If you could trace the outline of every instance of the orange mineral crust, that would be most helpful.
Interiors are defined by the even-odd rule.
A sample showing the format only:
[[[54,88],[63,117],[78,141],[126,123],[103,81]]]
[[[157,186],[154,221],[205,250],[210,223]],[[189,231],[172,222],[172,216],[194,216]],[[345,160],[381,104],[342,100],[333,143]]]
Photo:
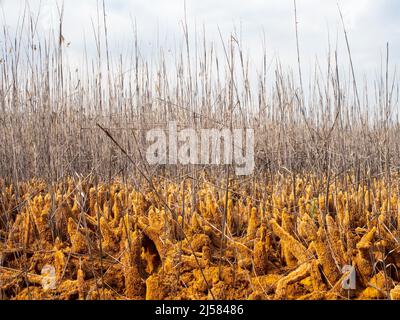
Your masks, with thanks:
[[[397,270],[400,266],[400,253],[398,242],[400,235],[400,206],[399,189],[388,192],[385,178],[371,179],[370,183],[356,186],[350,183],[352,177],[336,181],[328,186],[316,176],[306,174],[293,180],[280,176],[262,182],[254,181],[248,189],[235,179],[224,180],[206,178],[195,184],[192,180],[137,185],[116,179],[106,183],[70,178],[52,185],[38,179],[9,185],[1,181],[0,208],[0,289],[1,299],[66,299],[70,300],[123,299],[255,299],[263,300],[284,299],[400,299],[400,279]]]

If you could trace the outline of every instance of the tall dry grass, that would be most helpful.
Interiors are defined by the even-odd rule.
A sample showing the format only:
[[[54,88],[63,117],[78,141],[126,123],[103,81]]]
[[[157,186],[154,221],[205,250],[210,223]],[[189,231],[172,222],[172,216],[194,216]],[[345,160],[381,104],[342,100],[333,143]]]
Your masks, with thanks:
[[[147,129],[164,125],[171,120],[177,120],[181,126],[208,127],[251,127],[255,129],[257,171],[265,169],[271,172],[294,173],[306,171],[326,175],[362,172],[374,175],[398,169],[399,155],[398,128],[398,85],[395,77],[389,68],[389,46],[387,50],[388,58],[373,89],[356,83],[351,55],[339,59],[336,51],[329,52],[324,67],[316,64],[312,79],[303,86],[292,72],[285,72],[277,61],[274,71],[268,70],[266,49],[262,54],[263,58],[261,67],[251,63],[235,33],[226,39],[221,35],[222,52],[216,52],[216,45],[208,42],[204,34],[191,34],[186,19],[183,23],[182,48],[176,54],[176,65],[168,65],[162,48],[159,49],[158,60],[153,64],[141,55],[136,32],[133,27],[132,52],[130,56],[113,59],[108,46],[106,14],[102,18],[100,11],[97,27],[92,28],[97,48],[97,56],[93,58],[86,54],[81,67],[75,70],[69,66],[65,53],[66,45],[62,40],[62,15],[57,29],[48,36],[37,33],[35,18],[25,13],[14,35],[7,28],[3,28],[0,70],[1,74],[0,95],[1,110],[0,143],[0,174],[4,179],[17,181],[40,176],[52,180],[77,173],[83,174],[94,171],[100,177],[132,174],[133,168],[95,124],[100,123],[110,131],[124,148],[137,162],[141,162],[139,151],[145,151],[144,133]],[[251,74],[257,74],[257,80],[251,79]],[[343,66],[351,66],[349,74]],[[301,80],[301,67],[299,58],[299,72]],[[196,38],[196,46],[190,46]]]
[[[325,195],[324,215],[328,214],[330,193],[339,184],[341,192],[378,192],[372,188],[375,177],[383,178],[388,194],[400,192],[399,175],[399,130],[398,84],[394,72],[390,68],[390,51],[388,46],[381,72],[373,89],[356,81],[354,65],[351,56],[351,39],[343,25],[348,56],[339,57],[335,50],[330,50],[322,67],[317,62],[308,82],[302,75],[301,50],[296,22],[295,36],[297,40],[298,72],[286,71],[278,61],[273,70],[269,69],[266,48],[262,53],[262,62],[258,67],[246,55],[239,37],[235,34],[225,37],[221,34],[220,52],[216,52],[218,45],[207,41],[205,34],[191,34],[186,18],[183,23],[182,46],[175,55],[175,65],[170,65],[161,47],[155,63],[142,56],[135,26],[132,31],[132,50],[129,56],[113,56],[108,43],[105,8],[92,29],[97,49],[96,58],[85,53],[80,69],[76,69],[68,63],[62,32],[62,16],[54,33],[48,36],[37,33],[35,18],[25,13],[14,35],[4,26],[0,60],[0,123],[0,194],[6,194],[4,187],[11,183],[15,186],[31,178],[39,178],[47,181],[46,187],[53,198],[49,222],[54,240],[58,235],[56,222],[59,211],[53,199],[59,182],[68,177],[74,177],[74,196],[83,203],[88,191],[79,189],[83,182],[96,188],[100,182],[108,182],[109,192],[115,177],[132,182],[136,190],[153,190],[163,207],[167,201],[157,194],[173,180],[184,187],[185,181],[193,181],[192,188],[191,212],[185,212],[185,203],[182,204],[182,230],[196,207],[196,192],[200,179],[215,185],[219,198],[225,200],[225,209],[216,230],[222,234],[219,255],[220,267],[226,244],[227,200],[237,177],[232,174],[229,166],[167,166],[149,167],[142,157],[146,147],[144,132],[157,126],[165,127],[168,121],[176,120],[181,128],[188,126],[197,128],[248,127],[255,129],[255,141],[256,168],[252,176],[242,178],[234,197],[253,200],[255,205],[273,198],[274,192],[278,194],[292,181],[293,203],[297,202],[296,179],[312,180],[317,188],[310,197]],[[13,218],[29,199],[19,199],[17,186],[15,206],[9,210],[0,202],[0,226],[5,230],[2,239],[11,234]],[[169,209],[170,218],[178,225],[177,210]],[[397,220],[388,203],[389,221]],[[104,128],[117,143],[113,142],[97,124]],[[99,224],[95,238],[101,238]],[[100,242],[100,262],[103,256]],[[294,214],[299,209],[293,205]]]

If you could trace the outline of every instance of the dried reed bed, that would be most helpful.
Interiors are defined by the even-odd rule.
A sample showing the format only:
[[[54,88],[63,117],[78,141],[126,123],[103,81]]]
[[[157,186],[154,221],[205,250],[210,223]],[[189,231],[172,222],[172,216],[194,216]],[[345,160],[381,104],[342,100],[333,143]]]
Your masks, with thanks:
[[[329,52],[325,66],[316,65],[312,78],[306,86],[307,99],[293,72],[284,72],[278,61],[274,71],[268,69],[266,50],[260,68],[245,55],[238,37],[234,33],[226,40],[221,36],[221,52],[216,52],[217,44],[208,43],[204,35],[190,35],[185,22],[181,51],[176,52],[176,65],[169,65],[161,48],[158,59],[152,63],[141,56],[136,33],[134,29],[131,56],[119,58],[113,61],[105,44],[105,32],[99,26],[94,32],[98,52],[95,58],[84,55],[82,66],[76,70],[70,68],[64,53],[67,49],[61,33],[51,36],[36,34],[34,17],[24,16],[15,36],[8,33],[8,29],[4,27],[4,44],[1,54],[1,84],[0,91],[1,111],[1,176],[22,180],[40,175],[55,180],[64,175],[89,172],[95,167],[100,176],[118,173],[123,168],[129,171],[129,164],[117,154],[110,155],[110,142],[96,126],[97,121],[109,129],[129,154],[136,157],[139,150],[144,151],[143,132],[158,125],[164,126],[167,121],[176,120],[183,126],[200,127],[251,127],[255,130],[258,165],[267,164],[273,172],[286,168],[292,172],[313,171],[326,174],[326,170],[336,174],[350,170],[368,171],[374,174],[398,168],[398,85],[394,75],[389,69],[389,59],[373,89],[363,86],[355,87],[351,74],[344,72],[342,66],[347,64],[348,57],[342,57],[340,62],[335,51]],[[195,51],[189,45],[195,40]]]
[[[150,189],[158,210],[162,207],[179,232],[185,232],[184,212],[176,213],[180,205],[168,206],[168,187],[191,181],[189,218],[199,209],[201,184],[208,183],[218,189],[218,222],[213,230],[222,235],[213,249],[213,262],[221,269],[229,263],[225,249],[229,239],[229,219],[228,201],[233,191],[253,201],[258,210],[262,210],[261,203],[270,199],[269,206],[280,211],[263,222],[272,232],[271,241],[278,241],[270,248],[285,267],[293,267],[302,257],[282,251],[282,256],[277,252],[287,239],[295,238],[306,246],[313,240],[286,225],[304,223],[296,205],[306,191],[298,191],[297,180],[312,177],[313,196],[319,199],[314,224],[321,229],[316,237],[321,245],[327,241],[322,234],[332,215],[341,226],[339,234],[342,238],[351,233],[356,238],[343,240],[344,247],[357,253],[360,235],[369,234],[373,229],[386,230],[396,238],[398,213],[391,201],[399,192],[398,88],[395,72],[391,72],[388,45],[386,60],[373,89],[356,82],[350,49],[347,56],[339,58],[336,51],[329,51],[323,70],[317,63],[311,80],[303,87],[300,59],[297,74],[285,72],[278,61],[273,72],[268,67],[266,49],[259,68],[246,56],[239,37],[233,33],[227,40],[221,35],[220,52],[216,52],[217,44],[208,43],[204,34],[191,34],[185,19],[181,50],[176,53],[175,65],[170,65],[161,48],[157,60],[152,63],[142,56],[134,27],[131,56],[114,59],[108,47],[106,16],[104,12],[93,31],[98,55],[93,58],[85,54],[81,67],[76,70],[68,65],[62,33],[62,14],[58,31],[48,37],[36,33],[35,18],[25,14],[15,36],[10,35],[7,28],[3,29],[4,45],[0,54],[0,105],[0,168],[2,199],[0,206],[2,245],[6,246],[18,216],[29,207],[30,201],[39,195],[51,197],[50,217],[47,222],[51,236],[48,244],[57,245],[57,237],[65,237],[67,247],[73,245],[71,230],[56,225],[57,219],[66,219],[60,212],[63,201],[56,201],[57,192],[65,193],[67,189],[59,187],[70,177],[79,177],[72,185],[73,196],[67,195],[70,210],[75,202],[82,203],[82,212],[93,216],[90,244],[95,248],[88,260],[99,259],[99,265],[89,267],[96,276],[102,275],[104,254],[101,239],[105,236],[101,230],[107,227],[101,217],[106,209],[92,213],[83,203],[89,198],[89,188],[107,188],[109,205],[114,201],[111,191],[116,181],[139,192]],[[166,127],[166,122],[176,120],[181,127],[207,128],[250,127],[255,130],[256,169],[253,175],[239,179],[231,174],[229,166],[214,167],[200,166],[167,166],[149,167],[142,157],[145,150],[144,132],[156,126]],[[338,217],[338,207],[331,208],[329,200],[336,206],[338,194],[377,193],[376,186],[386,189],[386,197],[377,199],[380,209],[384,200],[391,215],[378,223],[379,208],[371,209],[376,217],[367,216],[344,229],[344,217]],[[273,203],[271,196],[283,194],[283,185],[288,198],[293,197],[286,206],[286,211],[294,216],[295,222],[286,220],[282,205]],[[196,266],[201,285],[211,292],[207,279],[193,249],[189,247]],[[381,257],[386,290],[382,297],[389,298],[389,283],[385,259]],[[396,252],[397,245],[395,240],[385,247],[380,243],[376,246],[386,252]],[[323,269],[324,250],[312,250]],[[255,297],[267,298],[265,291],[247,291]],[[75,216],[76,227],[89,230],[81,219]],[[31,178],[44,180],[37,189],[37,182],[30,182],[35,187],[26,189]],[[18,265],[26,276],[30,271],[26,261]],[[256,227],[260,241],[266,241],[259,222]],[[308,268],[296,270],[306,278],[311,276]],[[8,250],[20,250],[22,237]],[[29,254],[29,243],[22,245],[22,256]],[[117,143],[113,142],[96,124],[101,124]],[[389,235],[384,235],[368,244],[370,248]],[[364,276],[361,288],[365,290],[369,283]],[[354,217],[361,213],[358,201],[356,205]],[[128,297],[121,284],[118,294]],[[79,190],[87,179],[90,183],[85,190]],[[243,215],[250,219],[252,208],[248,209]],[[149,216],[148,207],[138,215]],[[324,274],[322,282],[327,286],[329,279]],[[272,244],[259,244],[257,251]],[[342,65],[349,65],[350,73],[346,72]],[[25,275],[25,284],[29,289],[29,281]],[[257,249],[246,243],[248,250]],[[175,234],[171,240],[180,242]],[[63,254],[70,251],[62,246]],[[348,49],[349,41],[344,27]],[[275,298],[286,297],[282,293]]]

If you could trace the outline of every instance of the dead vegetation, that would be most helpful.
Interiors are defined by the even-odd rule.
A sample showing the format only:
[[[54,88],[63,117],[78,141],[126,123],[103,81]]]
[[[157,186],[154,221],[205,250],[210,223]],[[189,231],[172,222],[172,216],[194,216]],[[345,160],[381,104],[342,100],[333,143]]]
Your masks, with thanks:
[[[329,48],[325,65],[316,63],[311,80],[303,88],[300,60],[298,65],[299,75],[284,71],[280,61],[269,61],[265,42],[260,66],[246,56],[240,37],[235,33],[217,43],[207,42],[205,33],[192,35],[187,20],[183,21],[184,37],[172,63],[161,48],[156,60],[151,63],[141,54],[136,26],[132,30],[133,37],[129,55],[115,57],[107,45],[106,15],[97,18],[94,34],[98,56],[90,57],[86,52],[82,66],[75,70],[67,63],[68,49],[63,41],[61,13],[58,31],[49,37],[37,33],[34,17],[25,12],[15,36],[4,26],[0,58],[0,292],[1,299],[400,299],[399,274],[400,202],[398,96],[396,73],[391,71],[388,45],[380,76],[372,86],[356,83],[350,49],[344,57]],[[144,132],[155,127],[166,127],[168,121],[176,121],[181,128],[254,128],[256,170],[248,177],[233,177],[230,166],[149,166],[143,157],[146,146]],[[343,289],[343,283],[350,275],[343,271],[345,265],[355,267],[356,289]],[[345,29],[347,49],[350,42]],[[345,72],[348,60],[351,72]]]
[[[400,280],[397,270],[400,266],[399,236],[400,200],[398,190],[389,197],[384,179],[370,180],[374,193],[361,185],[357,188],[344,189],[345,181],[338,181],[329,188],[327,200],[318,190],[319,181],[314,175],[296,179],[294,193],[290,179],[276,178],[275,182],[253,183],[251,196],[240,185],[239,181],[231,180],[226,203],[223,182],[216,180],[204,180],[193,192],[193,184],[187,180],[183,188],[180,184],[168,183],[160,185],[156,191],[150,188],[135,189],[132,185],[116,181],[109,185],[96,185],[88,180],[67,181],[50,186],[43,182],[33,181],[22,184],[18,187],[2,185],[1,202],[6,210],[2,213],[1,242],[0,290],[4,299],[252,299],[397,299]],[[356,286],[346,290],[342,283],[349,274],[341,271],[345,265],[353,266],[356,273]],[[46,289],[42,270],[46,266],[53,266],[55,286]],[[222,241],[222,214],[225,210],[227,202],[226,241]],[[171,215],[159,197],[167,199],[167,205],[176,215]],[[16,193],[25,203],[17,209]],[[196,203],[191,202],[196,191]]]

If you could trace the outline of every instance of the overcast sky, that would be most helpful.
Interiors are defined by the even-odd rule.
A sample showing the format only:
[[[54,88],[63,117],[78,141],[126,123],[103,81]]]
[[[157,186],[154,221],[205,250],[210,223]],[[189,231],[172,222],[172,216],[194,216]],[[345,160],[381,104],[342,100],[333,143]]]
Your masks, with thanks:
[[[200,31],[204,23],[209,40],[219,41],[218,26],[226,39],[235,27],[242,30],[243,45],[256,62],[262,50],[262,36],[265,31],[267,55],[271,62],[278,56],[283,65],[295,68],[297,63],[294,23],[293,0],[186,0],[187,13],[189,28],[193,31],[195,27]],[[391,66],[398,65],[400,60],[400,0],[346,0],[339,1],[348,31],[356,72],[371,77],[379,70],[381,60],[385,53],[386,41],[390,44]],[[157,41],[167,50],[175,47],[182,37],[182,29],[181,22],[184,16],[184,0],[106,0],[107,21],[111,52],[115,54],[124,53],[132,44],[132,20],[136,18],[143,55],[149,54],[157,45]],[[305,70],[315,62],[316,57],[324,64],[328,49],[328,38],[334,48],[337,38],[342,61],[347,61],[345,46],[336,0],[297,0],[301,57]],[[72,44],[66,49],[71,60],[82,58],[84,33],[87,39],[93,39],[92,24],[91,19],[96,20],[97,0],[66,0],[64,4],[64,38]],[[39,19],[41,28],[44,32],[57,21],[57,2],[53,0],[29,1],[30,11],[37,13],[40,2],[41,8]],[[6,24],[12,31],[25,5],[24,0],[0,0],[1,8],[3,12],[0,16],[0,25]],[[94,43],[88,40],[89,51],[94,52]]]

